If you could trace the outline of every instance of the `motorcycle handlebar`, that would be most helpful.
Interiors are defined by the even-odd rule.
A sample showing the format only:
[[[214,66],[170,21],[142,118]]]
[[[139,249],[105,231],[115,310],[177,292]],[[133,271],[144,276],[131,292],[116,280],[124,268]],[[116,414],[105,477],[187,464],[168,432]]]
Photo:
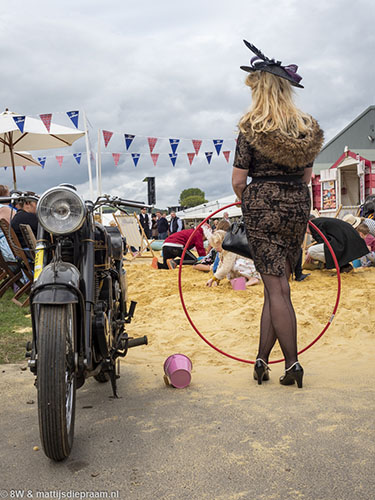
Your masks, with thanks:
[[[152,208],[152,206],[144,203],[131,200],[123,199],[121,198],[108,195],[103,195],[96,201],[95,205],[100,204],[121,205],[128,207],[137,208]]]
[[[33,194],[33,195],[25,193],[19,192],[15,192],[17,193],[13,193],[9,196],[4,197],[0,197],[0,203],[13,204],[15,204],[20,201],[24,202],[27,201],[36,201],[36,203],[39,199],[38,195]]]

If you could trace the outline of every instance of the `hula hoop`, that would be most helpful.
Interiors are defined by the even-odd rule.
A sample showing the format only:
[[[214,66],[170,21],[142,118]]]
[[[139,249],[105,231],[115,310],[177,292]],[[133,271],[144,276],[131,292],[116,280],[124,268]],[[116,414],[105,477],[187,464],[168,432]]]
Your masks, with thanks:
[[[218,348],[207,339],[204,336],[196,327],[187,310],[183,296],[182,287],[182,265],[186,252],[193,237],[197,230],[213,216],[218,213],[233,206],[240,205],[242,202],[234,202],[219,209],[212,213],[207,217],[198,225],[190,236],[184,248],[179,265],[178,280],[178,285],[180,298],[183,310],[190,324],[194,330],[205,343],[218,352],[223,355],[234,360],[250,364],[254,364],[256,360],[250,360],[237,357],[230,354]],[[330,244],[327,239],[319,229],[309,220],[309,225],[320,235],[327,246],[332,256],[337,273],[337,290],[336,301],[331,315],[326,325],[317,337],[309,344],[298,352],[298,356],[310,348],[322,337],[333,321],[338,307],[341,293],[341,277],[338,262],[334,252]],[[269,361],[269,364],[273,364],[283,362],[284,358],[281,359]]]

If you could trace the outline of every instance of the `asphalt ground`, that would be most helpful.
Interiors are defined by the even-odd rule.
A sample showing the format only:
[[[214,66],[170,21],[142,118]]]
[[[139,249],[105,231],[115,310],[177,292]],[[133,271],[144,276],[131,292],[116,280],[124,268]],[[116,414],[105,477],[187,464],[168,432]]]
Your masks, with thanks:
[[[282,365],[273,366],[270,381],[258,386],[252,379],[250,366],[236,364],[230,374],[223,369],[196,367],[189,387],[180,389],[164,386],[162,364],[143,365],[123,363],[121,377],[118,383],[120,399],[112,400],[110,384],[99,384],[91,378],[77,393],[75,440],[71,456],[63,462],[55,463],[46,458],[40,445],[37,410],[37,396],[33,377],[24,365],[0,365],[1,427],[0,468],[0,498],[105,498],[101,494],[128,500],[169,499],[217,499],[221,500],[258,499],[370,500],[375,497],[374,381],[375,367],[366,370],[357,362],[351,365],[348,357],[348,370],[336,373],[333,366],[327,372],[315,355],[304,357],[305,376],[303,389],[279,386],[278,378],[282,373]]]

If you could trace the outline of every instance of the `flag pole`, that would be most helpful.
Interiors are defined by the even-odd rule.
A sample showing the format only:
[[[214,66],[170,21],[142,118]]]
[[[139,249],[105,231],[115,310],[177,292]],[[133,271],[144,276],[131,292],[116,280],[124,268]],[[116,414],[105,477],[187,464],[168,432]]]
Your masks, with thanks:
[[[86,150],[87,158],[88,170],[89,184],[90,198],[92,201],[94,196],[93,189],[92,173],[91,166],[91,152],[89,142],[87,123],[86,114],[84,110],[83,111],[83,117],[85,134]]]

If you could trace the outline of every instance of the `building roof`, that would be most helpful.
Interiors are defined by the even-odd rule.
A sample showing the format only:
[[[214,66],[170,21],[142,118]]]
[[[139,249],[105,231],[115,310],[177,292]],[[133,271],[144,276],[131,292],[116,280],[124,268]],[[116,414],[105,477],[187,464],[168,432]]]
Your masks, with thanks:
[[[343,129],[333,138],[325,144],[314,163],[313,171],[316,175],[323,169],[327,169],[331,167],[343,153],[346,147],[357,154],[370,160],[375,162],[375,105],[371,105]]]

